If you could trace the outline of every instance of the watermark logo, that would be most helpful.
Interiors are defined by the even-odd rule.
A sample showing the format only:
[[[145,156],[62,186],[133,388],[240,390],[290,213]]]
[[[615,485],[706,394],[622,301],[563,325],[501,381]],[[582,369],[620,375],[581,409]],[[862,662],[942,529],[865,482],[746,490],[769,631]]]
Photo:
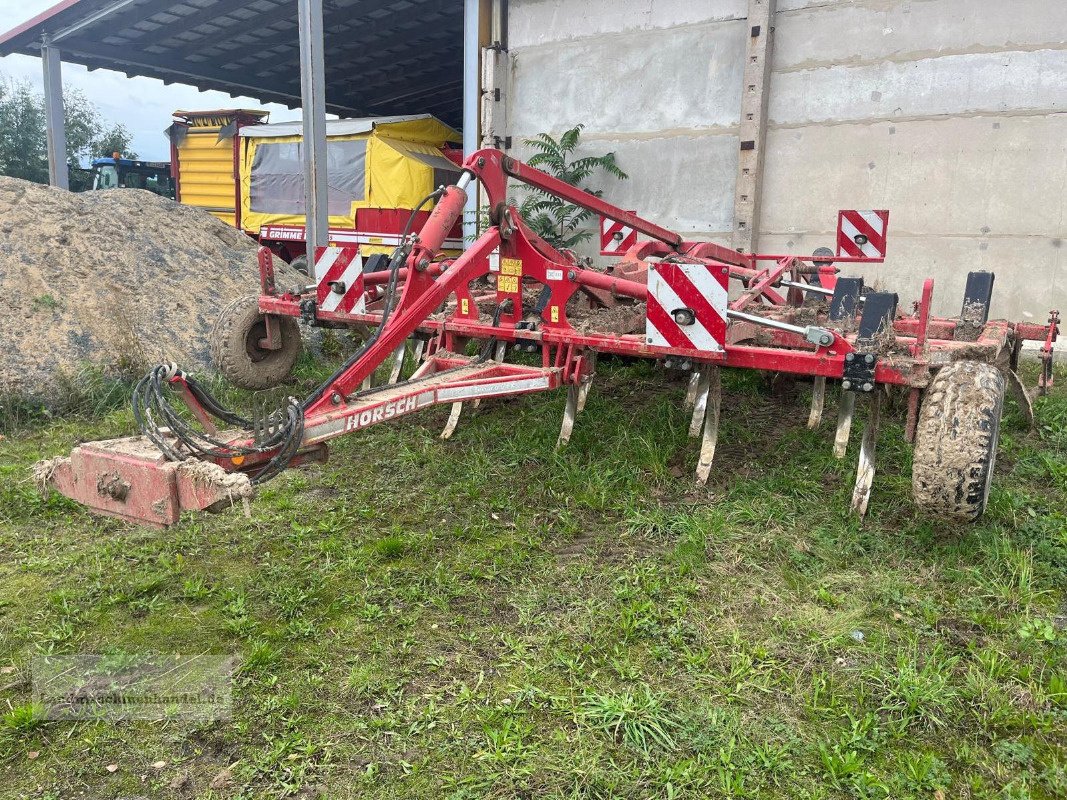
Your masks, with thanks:
[[[203,722],[229,718],[232,710],[232,682],[237,660],[234,656],[202,655],[181,655],[154,653],[121,653],[104,655],[39,656],[31,661],[33,699],[42,709],[47,720],[85,719],[118,721],[129,720],[157,721],[164,720],[185,720]]]

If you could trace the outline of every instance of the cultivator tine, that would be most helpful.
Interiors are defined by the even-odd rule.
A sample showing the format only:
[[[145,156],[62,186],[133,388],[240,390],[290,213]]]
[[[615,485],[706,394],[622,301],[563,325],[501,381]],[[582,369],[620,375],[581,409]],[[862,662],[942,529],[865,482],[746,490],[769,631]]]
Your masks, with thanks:
[[[582,380],[579,386],[579,391],[577,405],[577,412],[580,413],[584,410],[591,387],[596,365],[596,351],[591,351],[588,357],[590,366],[590,371]]]
[[[463,402],[456,402],[452,404],[450,414],[445,426],[440,436],[441,439],[449,439],[453,434],[458,424],[462,412],[463,406]]]
[[[717,444],[718,431],[721,405],[721,384],[719,367],[707,367],[708,392],[706,398],[706,405],[702,441],[696,474],[698,485],[705,485],[709,477]]]
[[[695,438],[701,434],[709,393],[712,368],[705,366],[699,372],[699,378],[693,408],[693,413],[688,434],[690,438]]]
[[[399,379],[403,366],[406,353],[407,342],[405,339],[395,350],[393,356],[393,362],[387,384],[391,385],[396,383]]]
[[[415,338],[413,343],[412,352],[412,362],[415,366],[417,368],[422,359],[426,344],[426,340],[422,338]]]
[[[851,502],[851,510],[861,516],[866,514],[875,472],[875,456],[880,420],[881,393],[876,391],[871,397],[869,418],[863,434],[858,461],[857,475]]]
[[[821,422],[825,402],[826,382],[826,377],[822,376],[817,376],[814,380],[809,419],[807,425],[808,429],[814,429],[818,428]]]
[[[1025,386],[1020,377],[1014,370],[1007,369],[1006,373],[1008,389],[1013,395],[1028,426],[1032,428],[1035,424],[1035,418],[1032,398],[1030,393]]]
[[[856,396],[854,392],[842,390],[839,403],[839,408],[833,453],[836,458],[841,459],[845,457],[855,409]]]
[[[700,379],[700,369],[694,369],[691,373],[683,406],[686,410],[694,408],[699,387]]]
[[[592,384],[592,375],[591,375],[583,379],[578,388],[577,412],[582,412],[584,410]]]
[[[560,433],[555,447],[558,449],[568,443],[572,433],[574,424],[578,411],[578,407],[580,391],[580,386],[575,384],[568,385],[568,392],[564,410],[564,415]]]

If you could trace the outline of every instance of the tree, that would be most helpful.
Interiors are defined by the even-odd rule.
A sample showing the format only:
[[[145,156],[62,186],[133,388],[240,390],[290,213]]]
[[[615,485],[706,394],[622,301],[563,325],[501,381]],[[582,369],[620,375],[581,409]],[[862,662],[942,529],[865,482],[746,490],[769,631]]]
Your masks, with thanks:
[[[583,125],[579,124],[562,134],[558,140],[546,133],[524,140],[525,144],[538,151],[526,162],[599,198],[603,190],[593,190],[581,184],[600,170],[622,181],[629,176],[618,167],[614,153],[571,159],[578,146]],[[592,216],[591,212],[535,188],[521,203],[520,212],[531,229],[555,247],[562,249],[570,249],[591,236],[593,232],[581,226]]]
[[[48,183],[48,172],[44,98],[26,81],[0,80],[0,174],[42,183]],[[138,157],[130,149],[130,133],[122,124],[108,124],[94,105],[79,90],[71,89],[64,92],[65,129],[67,141],[67,163],[75,169],[95,157],[108,156],[117,151],[130,158]],[[74,172],[71,177],[71,188],[87,188],[85,177]]]

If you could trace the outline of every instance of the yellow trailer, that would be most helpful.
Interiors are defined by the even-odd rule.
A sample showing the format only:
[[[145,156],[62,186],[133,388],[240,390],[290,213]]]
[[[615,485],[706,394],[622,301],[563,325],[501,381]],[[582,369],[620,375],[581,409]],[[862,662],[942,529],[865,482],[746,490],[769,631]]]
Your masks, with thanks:
[[[176,186],[176,198],[179,202],[204,209],[228,224],[239,227],[240,129],[246,126],[261,124],[268,118],[268,112],[251,109],[226,109],[205,111],[174,111],[174,119],[168,131],[171,144],[171,163]]]
[[[359,246],[362,254],[389,253],[396,247],[413,209],[438,186],[451,184],[457,179],[461,159],[460,134],[430,114],[385,117],[330,120],[326,122],[328,190],[329,244]],[[239,227],[289,262],[305,253],[304,175],[301,122],[250,125],[239,130],[241,146]],[[462,232],[458,227],[445,245],[450,250],[462,249]],[[416,214],[415,230],[432,209],[429,203]]]

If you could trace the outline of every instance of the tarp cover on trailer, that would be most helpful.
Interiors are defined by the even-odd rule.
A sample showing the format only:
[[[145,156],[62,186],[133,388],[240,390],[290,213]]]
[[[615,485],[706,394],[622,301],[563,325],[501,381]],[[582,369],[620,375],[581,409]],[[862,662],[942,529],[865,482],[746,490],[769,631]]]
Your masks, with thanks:
[[[429,114],[380,117],[339,119],[326,121],[327,136],[354,135],[368,133],[382,125],[399,126],[416,130],[419,138],[439,138],[443,141],[460,141],[458,133]],[[296,121],[247,126],[242,129],[240,136],[251,138],[275,138],[302,135],[302,121]]]
[[[445,144],[461,140],[458,133],[430,115],[327,121],[327,174],[329,225],[340,228],[353,228],[358,208],[411,209],[441,182],[452,182],[459,168],[440,153]],[[255,234],[265,225],[304,225],[303,146],[299,122],[243,127],[239,134],[242,140],[242,217],[244,230]]]
[[[252,212],[287,215],[304,209],[303,141],[297,140],[261,140],[254,149],[249,187],[249,207]],[[327,140],[327,154],[328,213],[332,216],[346,216],[350,211],[353,203],[363,200],[366,193],[365,187],[367,139],[335,139]]]

